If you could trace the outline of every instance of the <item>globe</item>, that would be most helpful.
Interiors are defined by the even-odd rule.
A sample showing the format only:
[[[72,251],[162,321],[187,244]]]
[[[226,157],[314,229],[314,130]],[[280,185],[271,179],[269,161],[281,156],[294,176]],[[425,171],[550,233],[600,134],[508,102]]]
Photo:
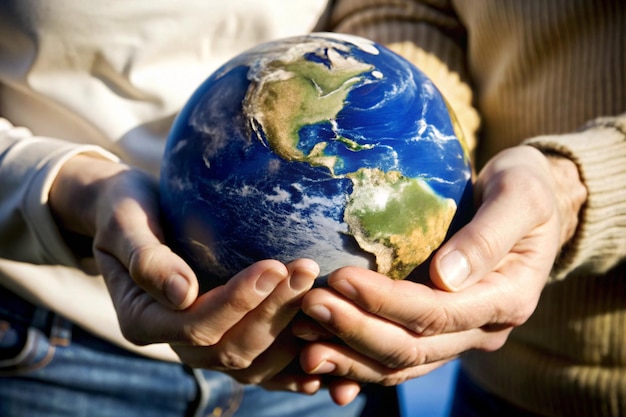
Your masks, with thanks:
[[[359,37],[325,33],[315,33],[262,44],[233,58],[208,77],[193,94],[175,120],[166,144],[160,180],[161,207],[169,244],[191,264],[205,288],[217,286],[256,261],[270,258],[286,262],[302,257],[316,260],[324,275],[343,266],[352,265],[375,270],[394,279],[405,279],[416,267],[424,262],[466,218],[471,209],[472,172],[467,149],[448,104],[431,81],[415,66],[383,46]]]

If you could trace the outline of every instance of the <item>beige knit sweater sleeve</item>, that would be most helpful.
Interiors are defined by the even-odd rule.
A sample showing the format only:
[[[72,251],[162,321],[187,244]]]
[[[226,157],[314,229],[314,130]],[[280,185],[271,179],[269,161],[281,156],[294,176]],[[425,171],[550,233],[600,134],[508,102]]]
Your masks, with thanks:
[[[604,117],[591,122],[580,131],[562,135],[541,136],[527,140],[523,143],[536,147],[546,153],[551,153],[567,157],[577,164],[582,179],[587,188],[588,198],[580,214],[579,225],[575,235],[563,250],[553,269],[553,278],[559,279],[576,270],[586,273],[604,273],[623,260],[626,255],[626,114],[616,117]]]

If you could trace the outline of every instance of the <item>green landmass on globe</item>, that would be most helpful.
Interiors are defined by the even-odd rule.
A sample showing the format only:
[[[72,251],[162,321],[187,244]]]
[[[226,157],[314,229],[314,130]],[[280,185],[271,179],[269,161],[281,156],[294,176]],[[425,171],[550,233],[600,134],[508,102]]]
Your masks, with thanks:
[[[361,248],[376,255],[377,271],[394,279],[403,279],[417,266],[424,262],[443,241],[456,210],[456,205],[453,200],[435,195],[425,182],[418,178],[408,178],[395,171],[385,173],[377,169],[361,169],[347,176],[352,179],[354,186],[345,210],[344,219]]]
[[[379,169],[362,168],[357,171],[341,175],[350,178],[353,183],[353,190],[345,209],[344,220],[361,248],[375,256],[378,271],[395,279],[405,278],[415,267],[425,261],[444,239],[449,225],[456,210],[454,200],[438,197],[422,179],[405,177],[398,171],[383,172]],[[300,53],[269,63],[258,76],[256,82],[251,84],[244,101],[244,108],[250,120],[256,121],[264,134],[256,137],[264,137],[272,150],[286,160],[293,160],[326,167],[335,175],[335,165],[343,163],[338,155],[325,155],[328,141],[319,141],[306,156],[299,148],[300,132],[304,126],[333,121],[344,106],[351,90],[372,67],[353,58],[330,52],[328,56],[331,66],[308,60]],[[332,140],[341,141],[354,152],[372,148],[337,134]]]
[[[337,156],[324,155],[327,142],[320,140],[306,156],[299,148],[299,133],[303,126],[333,121],[344,106],[347,95],[365,72],[372,70],[372,66],[358,61],[353,58],[331,53],[328,58],[332,64],[330,67],[304,58],[303,54],[296,54],[271,62],[258,74],[256,82],[251,84],[243,104],[244,110],[250,120],[256,120],[265,135],[258,134],[257,137],[265,137],[271,149],[286,160],[292,160],[306,162],[312,165],[327,166],[334,173],[334,166],[337,162]],[[344,142],[347,146],[355,151],[361,149],[361,145],[338,134],[334,139]]]

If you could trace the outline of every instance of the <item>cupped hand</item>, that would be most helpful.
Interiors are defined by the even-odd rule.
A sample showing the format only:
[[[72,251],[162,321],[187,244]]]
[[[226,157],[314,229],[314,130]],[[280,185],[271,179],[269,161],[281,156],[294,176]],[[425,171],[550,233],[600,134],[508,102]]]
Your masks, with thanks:
[[[304,374],[301,370],[289,366],[300,352],[302,343],[290,331],[284,331],[299,310],[302,297],[311,286],[318,272],[317,264],[308,260],[299,260],[286,265],[274,260],[259,261],[233,277],[225,284],[200,295],[192,305],[184,310],[173,310],[164,306],[135,284],[124,267],[114,259],[108,258],[103,265],[108,271],[106,281],[118,314],[122,330],[128,339],[138,344],[161,342],[169,343],[184,363],[192,367],[218,370],[229,374],[240,382],[259,384],[275,389],[283,389],[311,393],[317,391],[321,385],[320,378]]]
[[[560,248],[574,233],[580,208],[586,199],[586,191],[579,178],[576,166],[567,159],[547,157],[531,147],[519,147],[501,152],[479,174],[475,188],[479,206],[474,218],[435,253],[430,264],[430,282],[425,284],[408,281],[394,281],[372,271],[351,267],[342,268],[329,276],[327,288],[314,289],[305,296],[302,309],[315,323],[301,319],[293,324],[293,333],[310,342],[300,354],[301,368],[312,374],[329,374],[357,381],[394,385],[425,374],[470,349],[495,350],[503,345],[512,329],[524,323],[534,311]],[[347,395],[338,388],[333,395]]]
[[[289,331],[283,331],[299,310],[302,297],[311,287],[320,269],[315,262],[303,259],[286,265],[274,260],[261,261],[240,272],[227,283],[203,294],[198,295],[198,280],[190,267],[164,244],[164,236],[159,223],[158,192],[156,182],[150,176],[121,164],[85,155],[78,155],[66,162],[58,174],[50,192],[50,207],[69,244],[84,243],[86,239],[73,239],[78,235],[92,240],[92,254],[110,292],[124,337],[137,344],[169,343],[184,362],[190,366],[225,371],[242,382],[264,384],[271,388],[313,392],[320,388],[320,378],[287,367],[298,354],[302,343]],[[85,252],[84,248],[73,247],[77,253]]]

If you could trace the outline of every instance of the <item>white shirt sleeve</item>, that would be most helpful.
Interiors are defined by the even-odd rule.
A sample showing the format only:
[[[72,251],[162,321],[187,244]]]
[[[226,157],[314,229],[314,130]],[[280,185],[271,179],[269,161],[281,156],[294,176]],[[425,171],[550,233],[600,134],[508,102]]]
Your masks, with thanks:
[[[0,176],[2,183],[0,190],[0,257],[17,261],[44,264],[75,266],[76,261],[62,239],[47,204],[49,191],[56,175],[63,163],[76,154],[83,153],[97,154],[101,157],[116,161],[116,156],[94,145],[81,145],[50,138],[33,136],[27,128],[15,127],[7,120],[0,118]]]

